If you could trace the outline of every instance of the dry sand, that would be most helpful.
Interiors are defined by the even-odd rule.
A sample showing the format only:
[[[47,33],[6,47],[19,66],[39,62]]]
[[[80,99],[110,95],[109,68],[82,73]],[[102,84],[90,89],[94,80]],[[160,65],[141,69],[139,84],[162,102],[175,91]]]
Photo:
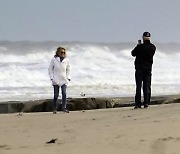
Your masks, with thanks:
[[[43,113],[2,114],[0,116],[0,154],[110,154],[108,153],[117,154],[176,154],[180,153],[180,104],[171,104],[167,105],[152,106],[148,109],[144,109],[132,110],[132,107],[85,111],[76,111],[70,112],[70,114],[59,112],[56,115],[49,112]],[[45,144],[52,139],[57,139],[55,143]]]

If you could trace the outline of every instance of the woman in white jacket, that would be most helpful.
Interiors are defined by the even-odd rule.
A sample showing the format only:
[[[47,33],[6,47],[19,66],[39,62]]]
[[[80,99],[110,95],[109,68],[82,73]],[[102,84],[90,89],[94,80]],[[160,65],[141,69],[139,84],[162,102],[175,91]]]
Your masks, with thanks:
[[[57,104],[59,93],[59,89],[61,86],[62,98],[62,111],[68,113],[70,112],[66,109],[66,89],[67,85],[71,78],[70,77],[70,66],[68,58],[66,56],[66,49],[62,47],[58,47],[55,55],[51,61],[48,70],[49,76],[51,81],[54,88],[54,92],[53,109],[53,113],[56,114],[57,110]]]

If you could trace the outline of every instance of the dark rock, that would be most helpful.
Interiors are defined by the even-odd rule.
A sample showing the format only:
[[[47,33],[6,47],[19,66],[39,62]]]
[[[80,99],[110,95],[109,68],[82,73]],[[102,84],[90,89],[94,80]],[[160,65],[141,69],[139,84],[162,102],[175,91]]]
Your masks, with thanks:
[[[80,98],[68,98],[67,101],[67,109],[71,111],[79,110],[83,110],[99,109],[110,108],[123,107],[127,107],[134,106],[134,97],[108,98],[102,97],[104,98],[90,98],[82,97]],[[38,100],[22,102],[8,102],[0,103],[0,113],[6,113],[25,112],[52,112],[52,107],[53,101],[52,99],[49,99],[45,100]],[[166,104],[175,103],[180,103],[180,96],[178,95],[174,95],[176,96],[158,96],[152,97],[150,105]],[[58,111],[61,111],[61,100],[58,100]]]
[[[72,99],[67,99],[67,104],[73,104],[74,111],[75,110],[84,110],[97,109],[97,104],[95,100],[95,98],[70,98]]]
[[[107,104],[108,100],[106,99],[102,99],[104,98],[100,99],[102,98],[96,98],[95,100],[97,105],[97,109],[102,109],[107,108]]]
[[[0,103],[0,113],[12,113],[21,112],[21,111],[24,106],[25,105],[21,102],[7,102],[5,103]]]
[[[21,110],[24,112],[48,112],[52,111],[52,100],[36,100],[34,101],[29,101],[24,103],[24,108]]]
[[[174,103],[180,103],[180,98],[179,98],[175,100],[174,99]]]

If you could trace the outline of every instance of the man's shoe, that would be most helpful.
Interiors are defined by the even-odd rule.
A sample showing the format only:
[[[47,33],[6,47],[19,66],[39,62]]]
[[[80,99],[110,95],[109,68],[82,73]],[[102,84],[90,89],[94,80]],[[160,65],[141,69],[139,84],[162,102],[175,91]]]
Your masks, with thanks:
[[[141,109],[141,106],[135,106],[134,109]]]
[[[69,113],[69,110],[65,109],[63,109],[62,112]]]
[[[144,108],[149,108],[148,104],[146,104],[145,103]]]

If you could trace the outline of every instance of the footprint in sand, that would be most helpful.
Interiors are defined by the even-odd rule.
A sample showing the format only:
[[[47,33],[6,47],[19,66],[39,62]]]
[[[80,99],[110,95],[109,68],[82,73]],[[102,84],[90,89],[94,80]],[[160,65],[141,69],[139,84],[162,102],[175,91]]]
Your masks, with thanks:
[[[164,138],[160,138],[153,143],[151,147],[154,154],[155,153],[160,154],[164,154],[166,151],[166,147],[167,149],[166,144],[167,142],[171,141],[180,142],[180,137],[176,138],[170,137],[166,137]]]
[[[10,146],[6,145],[0,145],[0,150],[1,148],[6,150],[11,149]]]

